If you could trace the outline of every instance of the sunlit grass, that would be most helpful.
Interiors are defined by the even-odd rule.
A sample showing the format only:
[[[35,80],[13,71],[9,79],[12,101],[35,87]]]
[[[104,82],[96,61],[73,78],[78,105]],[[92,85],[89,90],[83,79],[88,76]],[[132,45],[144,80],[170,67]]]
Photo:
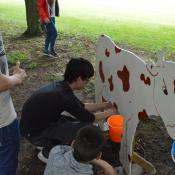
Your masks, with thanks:
[[[162,24],[153,20],[141,20],[141,17],[133,16],[122,16],[122,14],[110,18],[102,16],[97,15],[92,17],[92,15],[85,15],[86,13],[88,14],[90,13],[80,8],[80,12],[74,13],[71,15],[72,13],[65,12],[61,13],[61,17],[56,20],[57,27],[60,34],[65,33],[72,35],[89,37],[97,41],[98,36],[103,33],[109,35],[118,45],[123,44],[129,47],[131,47],[152,52],[159,52],[163,48],[167,48],[169,54],[171,53],[175,54],[175,26],[171,24]],[[19,34],[24,32],[26,25],[25,7],[24,3],[11,4],[10,6],[7,1],[3,3],[0,2],[0,29],[4,34],[9,33],[13,35]],[[21,0],[14,0],[19,1]]]

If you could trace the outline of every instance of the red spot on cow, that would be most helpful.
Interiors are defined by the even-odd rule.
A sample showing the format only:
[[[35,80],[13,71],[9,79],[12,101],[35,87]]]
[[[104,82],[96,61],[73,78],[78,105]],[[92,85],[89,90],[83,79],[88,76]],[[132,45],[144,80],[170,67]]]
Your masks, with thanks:
[[[144,111],[139,112],[138,115],[139,120],[145,121],[144,120],[148,119],[148,117],[147,113],[145,109],[142,110]]]
[[[131,161],[131,157],[128,153],[128,159],[130,163]]]
[[[141,73],[140,78],[143,82],[145,80],[145,76],[146,75],[142,74]]]
[[[114,87],[112,79],[113,79],[112,74],[109,79],[108,77],[109,87],[110,91],[113,91]]]
[[[168,92],[166,84],[164,78],[163,79],[163,85],[162,89],[165,95],[168,95]]]
[[[106,57],[109,57],[110,55],[110,53],[106,47],[105,52]]]
[[[108,101],[102,96],[102,101],[103,103]]]
[[[145,84],[148,84],[150,86],[151,85],[151,81],[149,77],[147,77],[145,81]]]
[[[129,81],[129,75],[130,77],[129,72],[126,66],[126,65],[124,66],[122,71],[117,71],[117,73],[118,77],[122,80],[123,88],[124,93],[125,92],[129,91],[130,86]]]
[[[150,86],[151,85],[151,81],[149,75],[146,79],[145,76],[146,75],[142,74],[141,73],[140,78],[145,84]]]
[[[103,71],[103,64],[101,60],[99,63],[99,74],[102,82],[104,83],[105,81],[105,77]]]
[[[116,54],[121,52],[121,49],[115,46],[115,52]]]

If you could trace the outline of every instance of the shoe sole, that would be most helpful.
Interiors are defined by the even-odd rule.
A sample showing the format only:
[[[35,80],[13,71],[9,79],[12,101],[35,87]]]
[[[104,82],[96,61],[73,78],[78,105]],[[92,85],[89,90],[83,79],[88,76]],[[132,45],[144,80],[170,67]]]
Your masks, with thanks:
[[[58,58],[58,56],[54,56],[50,54],[49,57],[56,58]]]
[[[44,163],[47,164],[48,159],[44,157],[41,151],[38,153],[38,159]]]
[[[50,54],[43,53],[44,56],[50,56]]]

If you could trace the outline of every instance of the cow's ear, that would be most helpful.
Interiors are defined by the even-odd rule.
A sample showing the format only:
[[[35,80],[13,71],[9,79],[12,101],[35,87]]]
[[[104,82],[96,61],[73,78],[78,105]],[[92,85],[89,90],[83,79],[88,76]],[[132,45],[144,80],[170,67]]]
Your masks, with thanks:
[[[160,53],[156,64],[158,67],[164,67],[164,65],[166,54],[166,50],[167,49],[163,48]]]

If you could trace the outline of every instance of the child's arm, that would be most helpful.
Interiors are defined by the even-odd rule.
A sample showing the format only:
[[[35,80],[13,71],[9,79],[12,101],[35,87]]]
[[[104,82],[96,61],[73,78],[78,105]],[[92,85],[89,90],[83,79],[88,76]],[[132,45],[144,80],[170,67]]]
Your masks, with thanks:
[[[90,162],[91,163],[98,166],[102,168],[104,172],[104,175],[116,175],[116,174],[113,168],[110,164],[105,161],[101,159],[97,159],[99,160],[95,159]]]

